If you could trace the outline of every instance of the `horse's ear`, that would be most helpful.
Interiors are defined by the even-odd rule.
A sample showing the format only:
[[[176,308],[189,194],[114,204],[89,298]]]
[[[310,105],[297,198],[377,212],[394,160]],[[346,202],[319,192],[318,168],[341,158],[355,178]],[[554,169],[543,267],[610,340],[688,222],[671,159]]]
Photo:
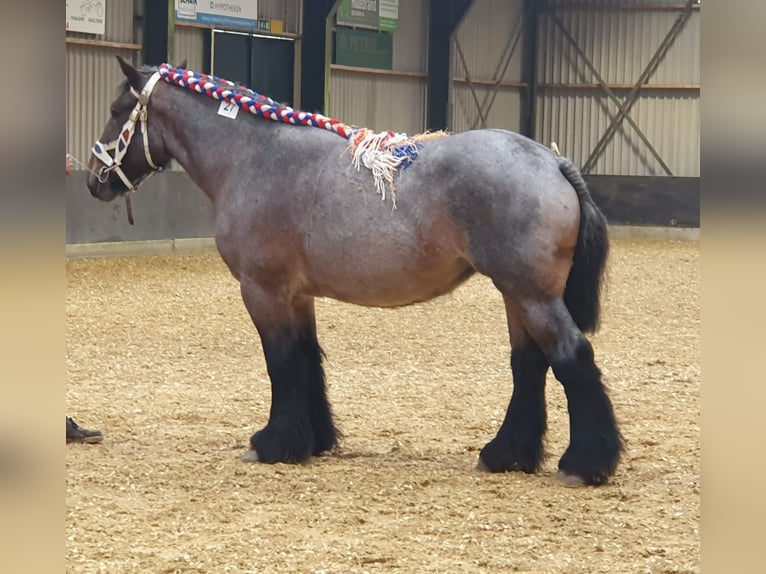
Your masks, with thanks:
[[[146,82],[146,78],[134,67],[120,56],[116,55],[118,62],[123,73],[126,77],[131,87],[136,91],[140,92]]]

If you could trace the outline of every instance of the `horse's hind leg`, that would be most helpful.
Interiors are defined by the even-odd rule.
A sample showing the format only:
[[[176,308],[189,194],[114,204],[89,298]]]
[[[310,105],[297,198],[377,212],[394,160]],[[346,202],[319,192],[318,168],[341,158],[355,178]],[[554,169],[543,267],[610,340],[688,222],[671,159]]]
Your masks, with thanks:
[[[505,302],[511,346],[511,367],[513,378],[513,393],[503,422],[495,438],[484,447],[480,454],[480,467],[493,472],[501,472],[514,470],[532,473],[539,469],[544,457],[543,440],[546,429],[545,381],[549,363],[539,346],[529,335],[523,323],[518,309],[509,298],[505,296]]]
[[[335,446],[336,436],[325,391],[320,349],[316,337],[312,300],[306,300],[296,304],[278,295],[266,292],[257,285],[242,283],[241,288],[243,300],[259,332],[271,382],[272,400],[268,424],[251,437],[251,449],[243,459],[248,462],[280,462],[293,463],[306,461],[311,455]]]
[[[611,404],[601,380],[601,373],[595,363],[592,346],[575,324],[562,299],[551,300],[522,302],[524,324],[547,358],[557,379],[562,383],[567,399],[570,424],[570,444],[559,462],[559,469],[566,478],[594,485],[602,484],[614,473],[622,451],[622,442]]]

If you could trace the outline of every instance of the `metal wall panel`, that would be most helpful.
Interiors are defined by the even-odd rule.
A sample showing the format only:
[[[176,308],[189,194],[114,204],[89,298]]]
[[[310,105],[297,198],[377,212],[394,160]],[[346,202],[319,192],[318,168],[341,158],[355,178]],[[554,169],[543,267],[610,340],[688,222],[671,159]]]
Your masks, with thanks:
[[[523,11],[523,4],[521,0],[474,0],[454,34],[463,49],[471,76],[478,79],[493,80],[504,48],[515,29]],[[503,79],[511,81],[519,81],[521,77],[521,49],[517,47]],[[451,62],[453,76],[465,77],[465,71],[453,43],[452,49]]]
[[[494,88],[492,84],[499,79],[504,82],[520,82],[522,71],[522,48],[523,38],[520,38],[506,69],[504,55],[523,13],[523,0],[475,0],[472,4],[455,33],[455,37],[462,49],[466,65],[462,61],[456,45],[452,43],[451,66],[453,78],[471,78],[475,93],[484,110],[488,108]],[[503,128],[518,131],[520,127],[521,103],[521,88],[500,85],[494,101],[487,114],[487,127]],[[481,126],[478,110],[469,85],[464,81],[453,81],[450,131],[459,132]]]
[[[631,110],[631,116],[676,176],[699,176],[699,98],[694,94],[680,94],[664,91],[654,91],[640,97]],[[548,95],[539,99],[537,139],[546,144],[556,141],[562,153],[568,157],[578,166],[582,167],[609,123],[608,109],[612,115],[615,108],[605,94],[578,90],[557,90],[556,95]],[[597,161],[590,173],[609,175],[665,175],[660,165],[635,133],[631,126],[625,123],[615,133],[610,143]]]
[[[66,44],[67,83],[66,110],[66,150],[85,163],[90,155],[90,149],[109,117],[109,108],[116,94],[116,88],[124,78],[115,59],[115,54],[139,64],[140,53],[134,50],[105,46]],[[81,38],[85,40],[130,43],[138,41],[134,35],[134,0],[105,0],[105,32],[104,36],[66,32],[67,38]],[[75,169],[82,169],[76,164]]]
[[[100,134],[109,117],[109,108],[116,94],[116,89],[124,77],[114,57],[116,52],[129,59],[131,51],[75,45],[68,45],[66,57],[67,63],[67,90],[66,139],[67,151],[83,162],[87,162],[91,147]]]
[[[348,124],[368,127],[377,131],[391,130],[412,134],[424,131],[425,119],[424,114],[426,94],[426,79],[391,76],[378,76],[338,70],[333,70],[330,89],[333,99],[336,103],[330,114]]]
[[[561,10],[555,12],[608,83],[631,83],[636,80],[679,15],[676,11],[588,10]],[[585,69],[581,60],[559,31],[544,12],[539,18],[543,33],[540,42],[538,81],[542,82],[589,83],[596,82],[590,72]],[[679,84],[700,83],[699,54],[699,12],[695,11],[668,51],[649,83],[662,84],[675,83]]]
[[[102,0],[104,3],[105,35],[99,35],[71,32],[66,33],[66,37],[129,43],[134,41],[133,33],[134,21],[134,4],[133,0]]]
[[[187,68],[196,71],[209,73],[210,70],[204,70],[204,63],[205,58],[204,49],[204,36],[206,31],[200,28],[184,26],[176,26],[174,36],[174,65],[179,65],[185,58],[187,61]]]
[[[539,15],[537,76],[540,87],[538,92],[536,138],[544,143],[557,142],[563,153],[582,166],[618,111],[616,106],[601,89],[584,88],[583,84],[596,84],[597,80],[547,13]],[[629,114],[676,176],[699,176],[699,94],[700,72],[699,51],[700,27],[699,12],[695,10],[647,84],[676,87],[665,89],[644,89]],[[662,2],[643,2],[600,4],[604,8],[560,6],[555,13],[608,84],[632,86],[636,82],[681,11],[650,9]],[[625,120],[590,172],[597,174],[632,175],[665,175],[664,170],[629,124]],[[621,100],[627,96],[629,89],[614,89]],[[679,1],[663,3],[678,7]]]
[[[200,28],[187,26],[177,25],[174,32],[174,46],[173,65],[179,65],[185,60],[187,60],[187,69],[205,73],[209,73],[210,69],[205,69],[204,64],[205,59],[204,48],[204,36],[207,31]],[[165,166],[167,170],[176,171],[184,171],[182,167],[175,161],[171,161],[169,165]]]
[[[283,21],[284,25],[284,32],[292,34],[300,34],[302,29],[302,0],[258,0],[258,14],[259,18],[270,19],[278,19]]]
[[[392,130],[412,134],[422,132],[425,128],[425,118],[428,23],[428,0],[403,0],[399,2],[398,29],[393,35],[393,70],[417,75],[395,75],[375,74],[359,71],[331,69],[329,114],[347,123],[368,127],[375,130]]]
[[[501,128],[519,132],[520,125],[522,97],[521,90],[517,88],[505,88],[501,87],[497,92],[492,106],[486,114],[486,127],[491,128]],[[474,98],[467,84],[453,83],[452,102],[452,118],[449,130],[456,133],[473,129],[479,129],[481,125]],[[485,86],[473,87],[481,103],[492,89]]]
[[[400,0],[398,11],[398,28],[393,37],[393,70],[402,71],[427,73],[428,17],[428,0]]]

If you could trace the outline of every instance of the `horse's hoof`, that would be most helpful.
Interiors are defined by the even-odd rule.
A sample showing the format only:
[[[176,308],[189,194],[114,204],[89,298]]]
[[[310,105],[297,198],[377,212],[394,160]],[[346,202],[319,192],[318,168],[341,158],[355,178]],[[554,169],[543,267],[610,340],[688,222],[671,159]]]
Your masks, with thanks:
[[[560,482],[566,487],[577,488],[582,487],[586,485],[585,481],[579,476],[572,474],[570,474],[560,470],[558,470],[556,474],[556,479]]]
[[[253,449],[249,449],[242,457],[242,462],[249,463],[256,463],[261,462],[257,452]]]

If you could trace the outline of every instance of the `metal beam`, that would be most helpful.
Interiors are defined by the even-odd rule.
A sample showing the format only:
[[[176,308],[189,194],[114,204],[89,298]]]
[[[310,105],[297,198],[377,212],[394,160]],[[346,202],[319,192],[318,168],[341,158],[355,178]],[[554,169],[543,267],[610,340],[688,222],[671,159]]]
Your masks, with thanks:
[[[331,17],[335,12],[341,0],[303,0],[303,32],[301,46],[301,74],[300,81],[301,89],[300,100],[302,109],[313,112],[325,113],[329,82],[329,65],[331,57],[332,35]]]
[[[427,85],[427,112],[426,117],[427,129],[434,130],[447,129],[449,122],[449,108],[448,103],[451,85],[450,60],[450,44],[451,38],[471,4],[473,0],[429,0],[428,74]]]
[[[539,5],[537,0],[525,0],[525,11],[522,51],[522,78],[529,88],[523,94],[521,120],[521,132],[531,139],[535,139],[536,129],[538,80],[537,75],[537,45]]]
[[[454,33],[472,4],[473,0],[448,0],[445,2],[441,0],[431,0],[431,6],[437,5],[443,9],[445,8],[445,3],[448,11],[449,21],[449,29],[450,35]]]
[[[158,65],[162,63],[170,63],[173,49],[172,45],[175,20],[174,7],[174,2],[170,0],[144,0],[143,13],[143,64]]]

